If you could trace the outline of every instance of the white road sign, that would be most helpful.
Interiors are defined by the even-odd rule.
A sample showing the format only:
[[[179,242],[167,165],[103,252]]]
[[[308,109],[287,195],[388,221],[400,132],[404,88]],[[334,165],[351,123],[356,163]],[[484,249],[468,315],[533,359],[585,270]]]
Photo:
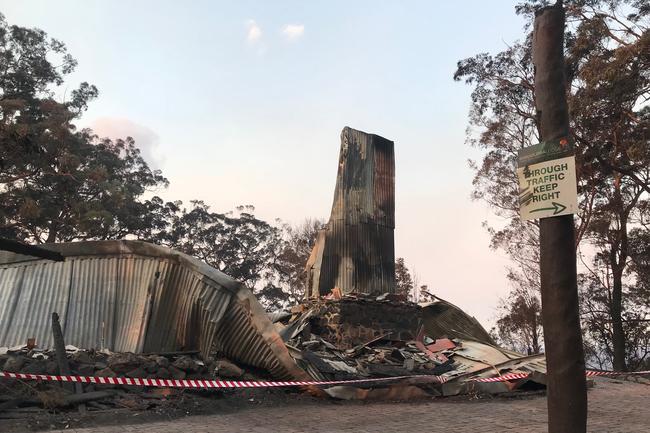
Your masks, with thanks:
[[[576,213],[578,208],[577,203],[577,195],[575,161],[574,155],[518,167],[517,172],[519,183],[520,216],[524,220],[551,217]]]

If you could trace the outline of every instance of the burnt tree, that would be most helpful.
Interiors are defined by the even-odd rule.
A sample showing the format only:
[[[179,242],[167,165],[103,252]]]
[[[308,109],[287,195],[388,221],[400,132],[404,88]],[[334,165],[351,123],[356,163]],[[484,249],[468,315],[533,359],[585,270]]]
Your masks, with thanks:
[[[325,228],[319,232],[318,237],[307,264],[307,297],[316,297],[327,294],[336,286],[344,293],[395,293],[394,223],[394,143],[382,137],[345,127],[342,132],[338,172],[331,216]]]

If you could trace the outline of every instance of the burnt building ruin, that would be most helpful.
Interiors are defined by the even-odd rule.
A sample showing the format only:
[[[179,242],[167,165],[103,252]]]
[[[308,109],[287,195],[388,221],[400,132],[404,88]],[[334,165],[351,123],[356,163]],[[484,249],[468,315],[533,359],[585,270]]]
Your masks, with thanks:
[[[320,232],[307,264],[307,298],[316,298],[327,294],[334,288],[338,288],[342,294],[353,293],[395,293],[394,220],[395,163],[394,158],[394,143],[382,137],[345,127],[341,134],[341,144],[337,177],[333,203],[330,218],[325,228]]]

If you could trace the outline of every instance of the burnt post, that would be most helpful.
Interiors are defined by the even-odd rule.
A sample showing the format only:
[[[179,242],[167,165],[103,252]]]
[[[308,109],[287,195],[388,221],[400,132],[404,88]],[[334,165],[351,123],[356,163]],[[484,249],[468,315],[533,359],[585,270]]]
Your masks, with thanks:
[[[549,433],[580,433],[586,431],[587,405],[584,357],[578,305],[575,232],[572,214],[540,219],[540,260],[542,303],[542,314],[548,375],[547,394]],[[533,36],[533,61],[535,68],[535,91],[540,133],[543,142],[569,136],[569,116],[566,95],[565,72],[563,46],[565,23],[565,15],[562,2],[558,1],[555,5],[541,9],[536,13]]]
[[[327,294],[336,286],[343,293],[391,293],[395,291],[394,242],[394,143],[382,137],[345,127],[341,134],[341,144],[338,171],[331,215],[326,227],[320,232],[307,264],[307,297],[316,297]]]
[[[58,313],[53,312],[51,316],[52,320],[52,329],[54,344],[55,356],[59,369],[59,373],[64,376],[70,376],[71,372],[67,358],[64,339]],[[63,383],[63,387],[72,392],[76,391],[73,383]]]

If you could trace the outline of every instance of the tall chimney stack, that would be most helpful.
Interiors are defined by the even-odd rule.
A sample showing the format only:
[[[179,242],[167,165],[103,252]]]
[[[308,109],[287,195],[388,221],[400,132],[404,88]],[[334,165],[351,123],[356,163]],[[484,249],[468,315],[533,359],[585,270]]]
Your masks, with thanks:
[[[394,218],[394,200],[395,182],[394,143],[382,137],[345,127],[342,132],[338,172],[331,215],[326,227],[320,232],[307,264],[307,284],[306,297],[316,297],[328,294],[336,286],[343,293],[395,293]]]

